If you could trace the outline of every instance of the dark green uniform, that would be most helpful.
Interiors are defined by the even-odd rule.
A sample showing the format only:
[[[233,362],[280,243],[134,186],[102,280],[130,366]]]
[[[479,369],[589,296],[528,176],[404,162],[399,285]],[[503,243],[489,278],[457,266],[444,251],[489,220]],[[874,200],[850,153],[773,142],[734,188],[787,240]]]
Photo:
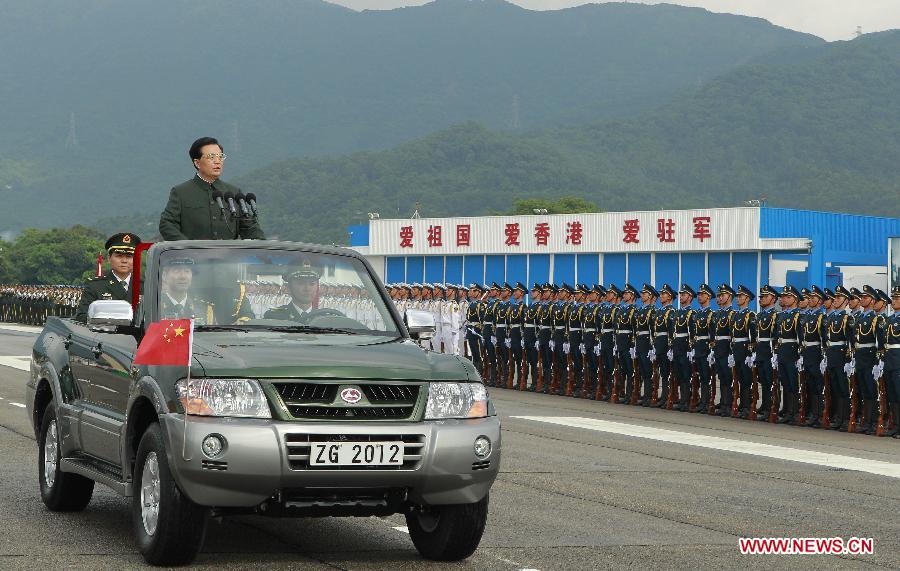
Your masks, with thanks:
[[[190,318],[194,319],[196,325],[216,324],[214,304],[189,295],[183,304],[175,304],[167,294],[160,295],[160,319],[186,319]]]
[[[299,313],[296,307],[293,303],[287,303],[287,304],[277,307],[269,309],[264,315],[264,319],[272,319],[301,322],[304,321],[309,312]]]
[[[239,189],[220,180],[215,181],[212,185],[195,175],[192,179],[171,189],[168,203],[160,218],[159,229],[164,240],[179,240],[234,239],[242,238],[265,239],[264,234],[255,218],[232,218],[230,214],[224,215],[212,195],[213,191],[239,193]]]
[[[102,300],[122,300],[130,302],[132,298],[132,289],[130,285],[126,288],[111,271],[89,281],[83,291],[78,308],[75,315],[76,321],[87,322],[87,317],[88,307],[93,301]]]

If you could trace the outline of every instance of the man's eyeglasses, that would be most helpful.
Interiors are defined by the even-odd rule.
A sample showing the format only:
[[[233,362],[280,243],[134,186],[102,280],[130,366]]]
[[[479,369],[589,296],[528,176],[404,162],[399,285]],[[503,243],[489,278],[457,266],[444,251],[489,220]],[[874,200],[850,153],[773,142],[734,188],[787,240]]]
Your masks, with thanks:
[[[215,160],[217,159],[223,161],[226,159],[226,155],[223,153],[208,153],[202,156],[202,158],[209,160]]]

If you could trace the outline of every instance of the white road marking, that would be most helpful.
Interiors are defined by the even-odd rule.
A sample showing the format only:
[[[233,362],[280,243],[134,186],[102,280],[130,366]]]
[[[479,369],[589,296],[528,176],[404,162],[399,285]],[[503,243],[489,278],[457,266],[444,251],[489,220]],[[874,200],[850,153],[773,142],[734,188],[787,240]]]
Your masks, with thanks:
[[[868,473],[896,478],[900,478],[900,464],[875,460],[766,444],[657,428],[581,417],[513,416],[514,418],[611,433],[685,445],[740,453],[777,459]]]
[[[0,330],[7,330],[21,332],[36,333],[40,333],[44,327],[38,326],[18,325],[12,324],[0,324]]]
[[[408,527],[406,526],[392,526],[392,529],[404,533],[409,533]]]
[[[29,371],[31,358],[30,356],[0,356],[0,365],[18,369],[25,371]]]
[[[10,405],[22,408],[23,408],[27,407],[23,404],[14,402],[9,402]]]

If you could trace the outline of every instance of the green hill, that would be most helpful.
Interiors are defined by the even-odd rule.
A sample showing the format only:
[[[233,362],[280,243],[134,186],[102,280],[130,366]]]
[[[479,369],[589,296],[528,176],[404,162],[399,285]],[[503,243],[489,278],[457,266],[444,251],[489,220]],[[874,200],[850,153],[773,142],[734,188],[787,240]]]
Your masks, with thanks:
[[[214,134],[222,140],[229,156],[226,175],[232,179],[277,160],[383,149],[471,120],[495,130],[518,132],[637,115],[669,101],[674,95],[778,49],[823,44],[819,38],[779,28],[762,20],[665,5],[606,4],[535,13],[498,0],[473,1],[441,0],[424,6],[393,10],[356,12],[317,0],[192,0],[121,1],[105,0],[0,0],[0,194],[8,206],[0,211],[0,231],[31,225],[61,225],[161,206],[170,187],[193,173],[185,149],[197,135]]]
[[[747,65],[658,110],[634,119],[609,121],[586,127],[558,129],[527,137],[495,132],[475,124],[464,124],[389,150],[332,158],[285,161],[257,171],[240,181],[261,197],[267,230],[284,238],[342,242],[345,227],[374,211],[385,217],[409,216],[418,200],[423,215],[476,215],[508,210],[515,198],[577,196],[590,199],[604,209],[726,206],[765,196],[771,205],[900,216],[900,108],[895,95],[900,92],[900,31],[808,49],[783,62]]]

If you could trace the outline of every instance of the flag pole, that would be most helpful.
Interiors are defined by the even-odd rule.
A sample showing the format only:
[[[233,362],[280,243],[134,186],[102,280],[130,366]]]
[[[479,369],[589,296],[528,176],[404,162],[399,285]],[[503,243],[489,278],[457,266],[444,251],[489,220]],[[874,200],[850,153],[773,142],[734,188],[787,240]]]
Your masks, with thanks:
[[[190,385],[193,342],[194,324],[194,319],[191,317],[189,328],[189,343],[187,363],[187,371],[186,384],[189,390]],[[190,461],[191,457],[188,456],[188,451],[186,445],[187,436],[189,421],[189,414],[186,408],[184,414],[183,441],[183,451],[182,456],[185,461]]]

